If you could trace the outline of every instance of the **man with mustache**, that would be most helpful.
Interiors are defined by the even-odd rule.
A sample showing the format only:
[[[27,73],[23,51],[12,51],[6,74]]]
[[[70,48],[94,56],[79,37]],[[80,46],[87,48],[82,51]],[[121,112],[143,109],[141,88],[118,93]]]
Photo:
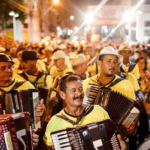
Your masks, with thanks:
[[[109,117],[107,113],[104,109],[97,105],[93,106],[86,106],[82,104],[84,95],[82,83],[82,81],[80,77],[76,75],[66,75],[61,78],[59,86],[60,86],[59,96],[65,101],[66,105],[66,106],[60,113],[53,116],[49,122],[46,130],[45,135],[43,138],[44,142],[46,145],[48,150],[52,150],[53,146],[53,143],[50,134],[51,132],[63,129],[65,129],[69,127],[76,127],[78,124],[78,126],[87,125],[87,124],[101,121],[108,119],[109,119]],[[127,148],[125,144],[122,140],[120,136],[121,135],[118,135],[118,139],[120,143],[121,149],[122,150],[126,150]],[[84,109],[89,108],[89,110],[87,113]],[[74,123],[75,123],[75,125],[71,124]]]
[[[22,70],[23,71],[18,73],[13,77],[24,81],[30,81],[30,83],[32,83],[35,87],[38,86],[46,86],[51,87],[52,83],[52,79],[51,76],[43,72],[43,70],[37,68],[37,59],[38,61],[37,53],[34,51],[28,51],[26,50],[22,52],[22,55],[20,63]]]

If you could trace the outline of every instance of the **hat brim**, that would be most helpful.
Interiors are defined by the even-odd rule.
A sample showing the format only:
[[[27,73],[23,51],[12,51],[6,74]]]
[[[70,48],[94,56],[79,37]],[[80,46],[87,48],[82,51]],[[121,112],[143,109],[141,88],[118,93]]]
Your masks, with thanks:
[[[77,66],[81,65],[85,63],[88,63],[89,59],[90,61],[90,56],[88,56],[90,55],[86,56],[86,60],[83,61],[75,64],[72,64],[72,66]]]
[[[118,54],[119,55],[116,54],[108,53],[106,54],[101,54],[97,55],[97,58],[96,59],[101,56],[106,55],[112,55],[116,56],[120,59],[123,59],[123,56]]]

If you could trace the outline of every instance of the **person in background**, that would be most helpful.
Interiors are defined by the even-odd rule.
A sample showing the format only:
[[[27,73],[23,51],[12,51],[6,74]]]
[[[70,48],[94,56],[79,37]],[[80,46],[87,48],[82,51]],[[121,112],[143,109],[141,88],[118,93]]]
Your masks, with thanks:
[[[125,73],[127,73],[131,72],[136,78],[137,79],[139,79],[139,71],[138,66],[134,63],[132,61],[131,63],[129,59],[132,53],[132,52],[128,45],[126,44],[121,44],[119,48],[118,53],[123,56],[123,64],[121,66],[121,71]]]
[[[45,58],[45,54],[44,56],[43,49],[45,48],[41,47],[43,48],[39,48],[38,55],[39,60],[43,60]]]
[[[68,72],[71,68],[71,66],[66,65],[66,54],[61,50],[59,50],[55,52],[51,58],[53,60],[54,64],[55,65],[51,68],[49,73],[53,79],[54,81],[55,77],[59,76],[60,77],[61,77],[67,73],[65,72]]]
[[[83,49],[83,53],[85,56],[88,55],[90,56],[90,60],[88,61],[90,61],[94,58],[96,54],[95,49],[93,46],[87,45],[89,46],[87,46]],[[92,62],[94,63],[89,64],[89,66],[87,72],[89,72],[91,76],[93,76],[99,73],[100,71],[98,65],[96,61]]]
[[[144,57],[140,57],[136,59],[135,62],[138,66],[140,74],[140,78],[139,79],[141,91],[144,93],[146,93],[150,86],[150,74],[149,70],[148,72],[147,69],[146,65],[147,67],[147,62],[145,58]]]
[[[44,53],[45,57],[45,59],[43,59],[43,62],[45,66],[47,72],[49,72],[50,68],[53,66],[53,62],[51,58],[53,54],[54,49],[52,48],[54,47],[48,46],[46,48],[41,51]]]
[[[72,72],[80,76],[81,79],[84,80],[89,77],[89,73],[86,72],[88,68],[88,65],[87,64],[90,58],[90,56],[89,55],[85,56],[84,54],[80,54],[76,56],[77,57],[72,58],[72,70],[68,71],[71,72]]]
[[[20,62],[20,64],[22,71],[16,74],[14,77],[15,78],[27,81],[31,81],[29,82],[32,83],[35,87],[38,86],[46,86],[51,87],[52,83],[52,79],[51,76],[46,73],[44,73],[42,69],[38,69],[37,66],[37,59],[38,61],[37,53],[34,51],[23,51],[22,54]]]

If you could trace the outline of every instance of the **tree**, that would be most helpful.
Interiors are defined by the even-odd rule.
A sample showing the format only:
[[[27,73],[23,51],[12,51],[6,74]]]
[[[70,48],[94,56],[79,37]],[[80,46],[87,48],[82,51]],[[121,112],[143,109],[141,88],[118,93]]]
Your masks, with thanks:
[[[18,19],[24,24],[24,22],[27,16],[27,14],[22,11],[21,10],[10,3],[9,0],[0,0],[0,28],[1,26],[0,30],[4,30],[6,28],[11,25],[10,19],[13,17],[8,14],[12,11],[14,11],[14,12],[19,14],[19,17],[15,18]],[[24,0],[14,0],[12,1],[16,2],[21,5],[24,5]]]

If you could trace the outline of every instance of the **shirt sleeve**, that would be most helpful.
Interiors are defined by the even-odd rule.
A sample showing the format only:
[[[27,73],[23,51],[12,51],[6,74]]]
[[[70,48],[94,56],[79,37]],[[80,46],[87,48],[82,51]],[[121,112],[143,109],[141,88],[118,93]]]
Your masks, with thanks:
[[[46,80],[46,85],[49,87],[53,86],[52,85],[52,79],[50,75],[47,75]]]
[[[137,79],[141,78],[140,77],[138,65],[135,65],[135,66],[132,72],[131,72],[136,78]]]
[[[45,134],[43,138],[44,143],[48,146],[53,146],[53,144],[51,136],[50,137],[51,132],[53,132],[54,131],[53,126],[53,120],[52,122],[53,118],[52,117],[48,124],[46,128]]]

